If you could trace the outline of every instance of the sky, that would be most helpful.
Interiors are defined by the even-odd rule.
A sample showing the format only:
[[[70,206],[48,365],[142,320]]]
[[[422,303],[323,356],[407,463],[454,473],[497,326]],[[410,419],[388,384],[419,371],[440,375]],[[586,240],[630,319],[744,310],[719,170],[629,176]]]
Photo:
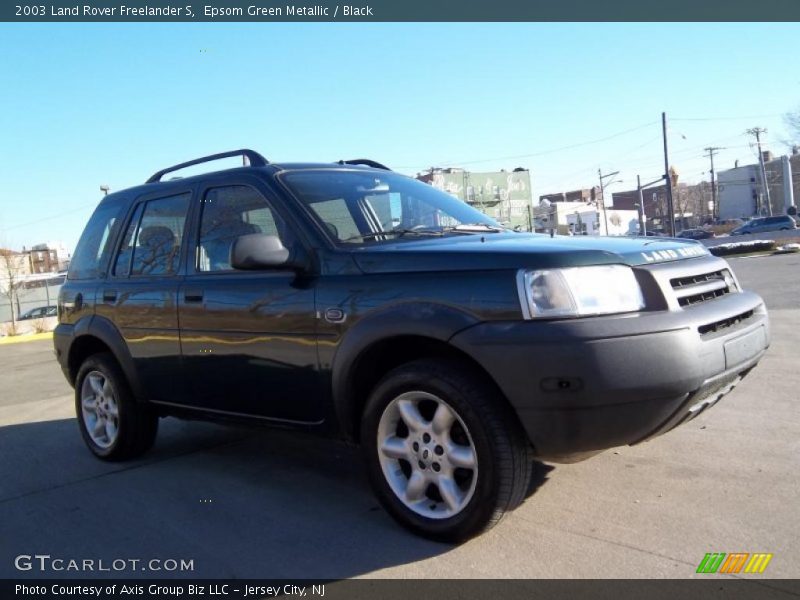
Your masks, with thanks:
[[[4,189],[0,205],[0,247],[16,248],[56,240],[72,249],[106,184],[114,191],[141,183],[160,168],[196,157],[241,147],[252,147],[274,162],[298,160],[323,161],[368,157],[411,175],[433,166],[461,166],[473,171],[530,168],[534,196],[597,185],[597,170],[618,171],[608,190],[623,190],[662,176],[661,111],[668,113],[670,159],[682,182],[708,180],[707,146],[722,147],[715,159],[717,171],[758,160],[746,128],[766,127],[766,147],[777,155],[788,153],[791,135],[782,117],[800,106],[800,76],[794,68],[799,24],[509,24],[505,23],[321,24],[173,24],[4,24],[0,24],[0,176]]]

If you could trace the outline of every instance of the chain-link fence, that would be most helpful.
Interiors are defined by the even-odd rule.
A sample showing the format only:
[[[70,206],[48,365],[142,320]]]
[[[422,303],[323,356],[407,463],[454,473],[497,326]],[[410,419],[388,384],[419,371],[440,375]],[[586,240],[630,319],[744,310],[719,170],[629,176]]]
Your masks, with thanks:
[[[0,323],[11,321],[13,309],[14,317],[18,318],[33,309],[56,305],[59,291],[65,280],[65,276],[55,274],[51,277],[25,281],[18,290],[17,297],[12,307],[7,296],[0,297]]]

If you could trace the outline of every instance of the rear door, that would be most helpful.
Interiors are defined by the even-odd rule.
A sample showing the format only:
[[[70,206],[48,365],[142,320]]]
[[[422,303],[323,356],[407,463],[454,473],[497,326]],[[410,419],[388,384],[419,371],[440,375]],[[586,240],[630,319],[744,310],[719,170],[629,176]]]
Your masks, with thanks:
[[[151,195],[139,200],[132,209],[110,270],[110,275],[98,289],[96,314],[111,319],[120,331],[132,356],[148,399],[160,401],[181,402],[185,396],[181,365],[181,353],[178,328],[177,292],[182,275],[182,262],[186,252],[184,235],[193,192],[187,189],[167,194]]]
[[[316,277],[287,270],[236,271],[230,267],[230,252],[233,242],[241,235],[256,233],[278,235],[287,248],[299,242],[286,218],[279,213],[270,191],[254,177],[208,184],[200,190],[200,211],[192,232],[192,256],[178,299],[183,354],[192,405],[206,410],[295,422],[316,423],[323,419],[316,345],[316,325],[314,301]]]

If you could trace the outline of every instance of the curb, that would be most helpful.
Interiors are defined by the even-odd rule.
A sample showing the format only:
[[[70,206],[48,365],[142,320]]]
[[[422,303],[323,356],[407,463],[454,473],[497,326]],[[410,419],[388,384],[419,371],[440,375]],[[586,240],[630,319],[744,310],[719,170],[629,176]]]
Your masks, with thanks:
[[[32,341],[44,340],[45,339],[52,339],[53,333],[51,332],[44,332],[46,333],[25,334],[14,336],[8,336],[0,337],[0,345],[7,345]]]

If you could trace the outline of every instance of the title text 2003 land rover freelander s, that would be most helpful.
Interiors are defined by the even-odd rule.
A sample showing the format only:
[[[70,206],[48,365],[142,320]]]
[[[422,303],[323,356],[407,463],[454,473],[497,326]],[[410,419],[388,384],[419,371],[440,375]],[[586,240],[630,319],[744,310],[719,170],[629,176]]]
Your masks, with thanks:
[[[94,454],[110,461],[134,457],[152,446],[160,416],[237,420],[324,432],[361,443],[376,496],[398,521],[422,535],[441,540],[459,541],[486,529],[525,497],[534,459],[575,460],[610,447],[642,442],[693,418],[728,392],[759,361],[769,343],[768,317],[760,296],[742,289],[727,263],[693,242],[670,239],[555,238],[511,231],[452,196],[365,159],[322,164],[272,164],[253,151],[243,150],[200,159],[155,173],[144,185],[106,196],[95,211],[80,240],[59,298],[55,353],[75,391],[76,411],[83,439]],[[185,166],[242,154],[249,166],[167,181],[163,176]]]

